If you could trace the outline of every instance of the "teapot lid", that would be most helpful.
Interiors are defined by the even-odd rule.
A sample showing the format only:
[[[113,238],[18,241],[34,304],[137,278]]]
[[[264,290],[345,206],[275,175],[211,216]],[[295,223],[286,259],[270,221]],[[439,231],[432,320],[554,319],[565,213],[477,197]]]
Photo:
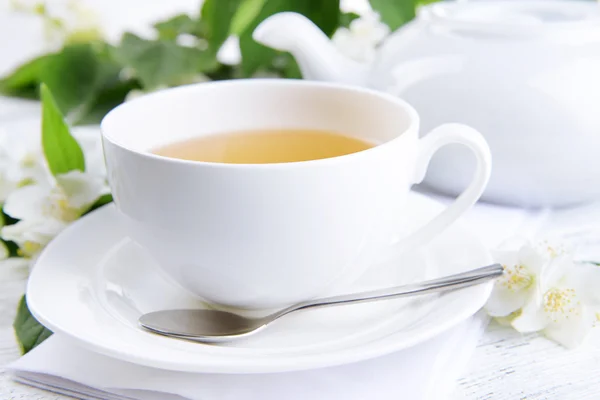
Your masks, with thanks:
[[[600,6],[597,1],[574,0],[479,0],[477,1],[456,1],[435,3],[421,8],[419,12],[419,19],[435,24],[464,32],[501,36],[505,36],[554,35],[561,39],[567,40],[576,36],[578,40],[600,40]],[[597,31],[599,35],[581,36],[583,30],[589,35],[591,30]]]

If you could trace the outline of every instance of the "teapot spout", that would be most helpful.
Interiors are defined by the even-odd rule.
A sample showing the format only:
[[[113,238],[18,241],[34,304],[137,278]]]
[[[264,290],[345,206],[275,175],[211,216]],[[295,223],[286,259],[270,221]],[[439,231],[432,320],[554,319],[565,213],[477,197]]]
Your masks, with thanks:
[[[301,14],[290,12],[282,12],[271,16],[260,23],[253,33],[254,40],[266,46],[277,50],[290,52],[296,60],[302,73],[304,79],[335,82],[360,85],[366,85],[368,66],[357,62],[344,56],[331,42],[327,36],[311,21]]]

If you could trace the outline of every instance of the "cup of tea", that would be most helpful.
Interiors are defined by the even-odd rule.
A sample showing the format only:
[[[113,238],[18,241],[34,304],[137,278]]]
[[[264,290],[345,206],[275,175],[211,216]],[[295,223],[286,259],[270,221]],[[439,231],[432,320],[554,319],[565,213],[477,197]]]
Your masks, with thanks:
[[[202,83],[158,91],[118,106],[105,117],[101,125],[108,177],[114,200],[130,237],[147,251],[171,280],[215,306],[251,310],[273,309],[320,296],[341,282],[358,278],[379,256],[422,244],[445,229],[478,200],[487,183],[491,168],[491,154],[483,137],[473,129],[459,124],[442,125],[419,139],[419,116],[409,104],[391,95],[362,88],[312,81],[273,79],[253,79]],[[423,180],[430,158],[442,145],[461,144],[471,149],[478,161],[472,183],[446,210],[400,242],[391,239],[402,229],[401,222],[410,211],[404,204],[412,185]]]

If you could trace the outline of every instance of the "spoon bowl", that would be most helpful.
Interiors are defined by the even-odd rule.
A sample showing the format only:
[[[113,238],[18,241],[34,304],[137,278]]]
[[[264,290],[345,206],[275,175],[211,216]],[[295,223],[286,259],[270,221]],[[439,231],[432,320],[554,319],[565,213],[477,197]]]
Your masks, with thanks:
[[[245,337],[262,330],[271,321],[270,316],[262,318],[247,318],[230,312],[205,309],[186,309],[182,310],[163,310],[142,315],[139,320],[140,325],[148,330],[162,335],[198,341],[211,342],[222,342]]]

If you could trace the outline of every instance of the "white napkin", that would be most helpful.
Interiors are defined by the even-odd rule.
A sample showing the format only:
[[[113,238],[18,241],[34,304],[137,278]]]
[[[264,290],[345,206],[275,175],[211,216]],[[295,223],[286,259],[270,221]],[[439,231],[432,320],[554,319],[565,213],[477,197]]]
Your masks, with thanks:
[[[334,367],[306,371],[268,374],[201,374],[167,371],[138,365],[118,360],[89,351],[77,346],[64,336],[54,335],[38,347],[8,367],[13,379],[29,385],[86,400],[231,400],[236,399],[259,400],[349,400],[378,399],[443,400],[452,390],[453,385],[464,369],[489,319],[482,314],[478,314],[439,336],[415,347],[389,355],[366,361]]]

